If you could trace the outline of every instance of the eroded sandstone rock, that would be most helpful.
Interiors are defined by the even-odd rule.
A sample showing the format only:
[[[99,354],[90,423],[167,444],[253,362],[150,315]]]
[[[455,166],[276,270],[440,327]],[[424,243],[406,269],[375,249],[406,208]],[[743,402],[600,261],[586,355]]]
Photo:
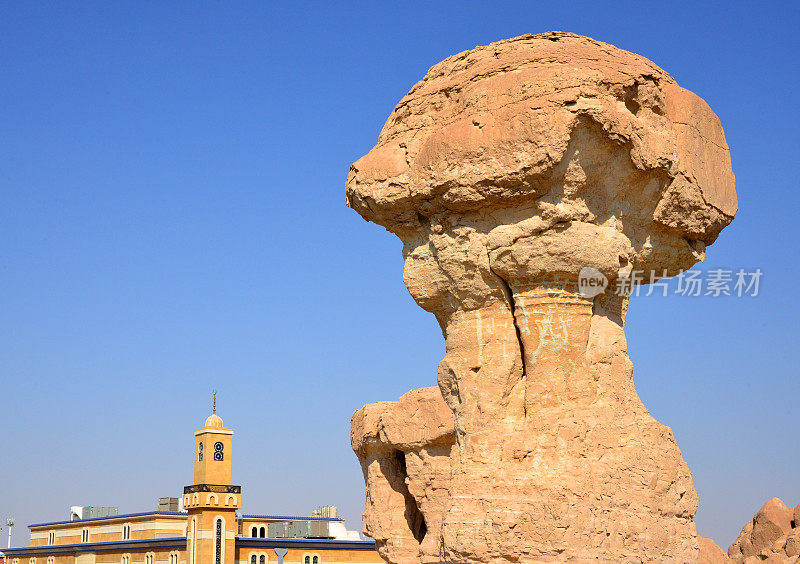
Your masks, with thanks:
[[[744,526],[738,538],[728,549],[728,554],[734,562],[742,563],[754,558],[761,562],[795,563],[800,555],[800,524],[794,518],[800,511],[800,505],[793,509],[785,505],[783,501],[778,498],[773,498],[763,505],[751,520]]]
[[[733,562],[725,552],[711,539],[702,537],[698,537],[699,541],[699,557],[698,564],[727,564]]]
[[[613,294],[615,282],[635,270],[670,276],[695,264],[735,214],[737,206],[729,154],[720,122],[707,105],[647,59],[591,39],[562,32],[506,40],[456,55],[432,67],[390,114],[375,148],[351,166],[347,182],[347,205],[397,235],[404,242],[404,280],[416,303],[436,316],[446,339],[446,353],[438,369],[439,388],[450,413],[439,410],[422,435],[438,441],[440,418],[447,415],[454,429],[453,449],[439,444],[434,463],[412,475],[408,459],[429,438],[408,441],[400,430],[407,425],[394,415],[378,426],[379,414],[413,410],[403,404],[370,404],[354,415],[352,437],[368,483],[365,531],[378,540],[382,555],[390,562],[550,562],[554,561],[697,562],[700,550],[693,520],[698,496],[670,429],[654,420],[636,395],[623,327],[628,298]],[[610,290],[591,299],[578,290],[581,268],[590,266],[609,278]],[[426,527],[408,526],[407,495],[413,496]],[[390,457],[399,450],[405,453],[405,468]]]
[[[367,501],[364,516],[364,532],[376,539],[379,552],[385,559],[397,562],[438,562],[440,550],[436,540],[440,537],[441,520],[449,495],[452,450],[454,445],[453,415],[445,403],[438,388],[432,387],[412,391],[402,396],[398,402],[383,402],[370,404],[355,412],[351,421],[351,444],[361,463],[367,487]]]

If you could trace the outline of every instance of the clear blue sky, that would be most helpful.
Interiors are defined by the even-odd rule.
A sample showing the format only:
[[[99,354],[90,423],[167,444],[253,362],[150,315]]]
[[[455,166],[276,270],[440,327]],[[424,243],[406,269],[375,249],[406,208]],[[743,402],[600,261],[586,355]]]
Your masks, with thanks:
[[[732,152],[740,205],[738,217],[708,252],[708,266],[762,268],[765,277],[757,299],[635,297],[628,318],[629,347],[639,394],[656,419],[672,427],[701,495],[698,530],[726,547],[762,503],[776,495],[792,506],[800,502],[798,342],[798,63],[798,3],[562,3],[358,3],[341,6],[291,3],[151,2],[0,2],[0,427],[0,518],[17,517],[16,544],[27,541],[24,524],[66,517],[69,504],[119,505],[124,512],[153,509],[158,496],[176,495],[191,481],[192,435],[209,413],[211,389],[219,389],[219,412],[235,431],[234,480],[243,485],[245,512],[306,513],[319,504],[337,504],[353,526],[359,526],[363,500],[362,472],[349,446],[349,417],[362,403],[394,399],[411,388],[433,385],[444,342],[434,318],[415,305],[402,284],[401,242],[344,206],[344,183],[350,163],[371,149],[390,110],[429,67],[453,53],[524,33],[564,30],[588,35],[650,58],[707,101],[721,118]]]

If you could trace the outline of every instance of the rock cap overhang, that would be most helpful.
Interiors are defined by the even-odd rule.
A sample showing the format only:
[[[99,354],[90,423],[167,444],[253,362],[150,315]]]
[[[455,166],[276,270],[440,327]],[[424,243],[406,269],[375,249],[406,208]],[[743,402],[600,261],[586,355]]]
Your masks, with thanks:
[[[659,179],[651,220],[689,240],[711,244],[736,213],[737,203],[728,147],[719,119],[700,97],[678,85],[672,77],[648,59],[593,39],[559,31],[504,40],[454,55],[433,66],[392,111],[381,132],[376,147],[352,165],[347,180],[347,204],[364,217],[394,232],[417,228],[424,219],[442,212],[490,214],[494,209],[525,204],[547,197],[564,172],[559,166],[569,157],[570,143],[578,129],[595,126],[605,140],[626,148],[634,171],[645,172]],[[590,185],[582,187],[584,193],[595,189]]]

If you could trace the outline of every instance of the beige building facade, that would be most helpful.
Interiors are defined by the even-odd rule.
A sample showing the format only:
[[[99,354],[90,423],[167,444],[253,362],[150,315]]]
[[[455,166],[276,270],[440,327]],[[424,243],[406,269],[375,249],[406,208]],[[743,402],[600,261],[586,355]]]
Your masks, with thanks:
[[[383,562],[375,549],[375,541],[358,539],[345,528],[343,520],[335,516],[241,515],[242,486],[231,484],[231,472],[233,431],[225,427],[215,410],[194,436],[194,483],[185,487],[181,500],[183,511],[158,511],[28,525],[31,532],[30,546],[4,550],[7,564],[339,564],[367,564]]]

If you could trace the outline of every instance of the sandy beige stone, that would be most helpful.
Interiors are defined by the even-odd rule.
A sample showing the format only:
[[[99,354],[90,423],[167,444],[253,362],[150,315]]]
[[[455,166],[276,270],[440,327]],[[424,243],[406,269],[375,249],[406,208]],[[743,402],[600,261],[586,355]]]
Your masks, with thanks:
[[[787,534],[783,549],[786,555],[790,557],[796,557],[800,556],[800,525],[791,532]]]
[[[432,67],[390,114],[374,149],[352,165],[347,182],[347,203],[366,219],[382,225],[404,241],[404,282],[417,303],[436,317],[445,337],[446,353],[438,368],[438,386],[449,410],[454,431],[448,466],[445,443],[439,443],[435,462],[412,473],[408,462],[428,439],[408,442],[394,427],[404,420],[392,414],[379,432],[377,412],[395,413],[403,403],[367,406],[353,417],[352,439],[367,479],[366,531],[377,539],[383,556],[390,562],[554,562],[559,561],[696,562],[701,554],[693,519],[698,503],[691,476],[669,428],[652,419],[636,393],[623,327],[628,298],[612,293],[617,281],[637,270],[670,276],[695,264],[735,214],[737,206],[729,153],[720,122],[706,103],[645,58],[584,37],[562,32],[506,40],[456,55]],[[610,291],[590,298],[579,284],[579,273],[589,266],[608,278]],[[409,526],[409,494],[426,524]],[[436,437],[441,419],[434,419],[420,435]],[[386,453],[405,452],[405,468]],[[436,485],[426,483],[427,472],[437,475]]]
[[[453,414],[444,401],[438,388],[433,387],[410,391],[402,396],[398,402],[383,402],[370,404],[355,412],[351,421],[351,444],[361,463],[365,479],[367,501],[364,516],[365,533],[376,539],[377,549],[384,559],[399,562],[438,562],[440,550],[435,541],[440,536],[441,520],[449,494],[452,449],[454,445]]]
[[[699,555],[698,564],[724,564],[733,562],[725,552],[711,539],[699,537]]]
[[[734,561],[741,562],[751,556],[768,556],[773,554],[777,556],[786,557],[787,536],[792,531],[793,515],[793,510],[778,498],[773,498],[763,505],[755,515],[753,519],[744,526],[738,538],[728,549],[728,554]]]

